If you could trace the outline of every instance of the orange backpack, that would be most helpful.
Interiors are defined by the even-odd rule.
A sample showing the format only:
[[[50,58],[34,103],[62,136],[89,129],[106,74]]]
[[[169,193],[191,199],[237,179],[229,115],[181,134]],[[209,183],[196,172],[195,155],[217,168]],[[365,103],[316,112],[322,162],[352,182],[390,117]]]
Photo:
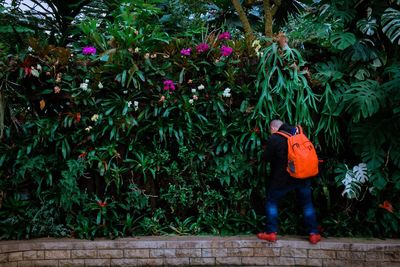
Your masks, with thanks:
[[[292,177],[300,179],[304,179],[312,177],[318,175],[318,159],[316,151],[312,143],[304,134],[301,126],[296,126],[297,130],[295,135],[291,135],[285,132],[275,132],[278,134],[287,138],[288,150],[288,163],[287,170]]]

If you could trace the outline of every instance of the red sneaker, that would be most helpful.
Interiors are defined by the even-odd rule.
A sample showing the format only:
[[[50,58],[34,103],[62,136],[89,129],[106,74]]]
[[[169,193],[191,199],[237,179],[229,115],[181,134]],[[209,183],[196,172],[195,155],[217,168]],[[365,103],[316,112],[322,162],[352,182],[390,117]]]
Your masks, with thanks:
[[[321,242],[321,235],[319,234],[311,233],[309,236],[309,242],[312,244],[317,244],[320,240]]]
[[[275,232],[268,233],[264,232],[260,232],[262,233],[258,233],[257,236],[260,239],[265,240],[271,242],[275,242],[277,239],[277,233]]]

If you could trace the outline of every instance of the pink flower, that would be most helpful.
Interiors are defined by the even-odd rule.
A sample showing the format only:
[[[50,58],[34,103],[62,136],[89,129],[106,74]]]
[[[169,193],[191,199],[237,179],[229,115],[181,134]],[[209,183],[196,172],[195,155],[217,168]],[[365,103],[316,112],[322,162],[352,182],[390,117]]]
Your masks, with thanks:
[[[92,46],[86,46],[82,49],[82,53],[85,55],[92,55],[96,54],[96,48]]]
[[[191,50],[191,48],[185,48],[187,49],[183,49],[180,51],[181,55],[186,56],[190,56]]]
[[[174,91],[175,89],[175,88],[174,84],[172,80],[166,80],[162,83],[164,83],[164,90],[169,91],[169,90]]]
[[[231,39],[231,36],[229,32],[224,32],[222,33],[218,36],[218,40],[227,40]]]
[[[209,50],[209,45],[206,43],[200,43],[200,44],[196,46],[197,53],[201,53],[205,52]]]
[[[221,56],[226,57],[228,57],[233,52],[233,48],[223,45],[220,49],[221,53]]]

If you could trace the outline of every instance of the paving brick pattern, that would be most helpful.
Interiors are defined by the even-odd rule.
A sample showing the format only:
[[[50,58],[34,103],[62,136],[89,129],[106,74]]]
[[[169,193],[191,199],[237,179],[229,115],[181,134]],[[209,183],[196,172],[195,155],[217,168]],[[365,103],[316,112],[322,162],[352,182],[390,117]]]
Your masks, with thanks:
[[[316,245],[312,245],[302,237],[281,237],[275,244],[259,240],[253,236],[215,237],[201,236],[203,237],[147,237],[125,238],[113,240],[98,239],[94,241],[71,239],[52,239],[48,238],[23,241],[0,241],[0,267],[44,266],[59,267],[77,266],[81,267],[86,266],[180,266],[318,266],[383,267],[400,266],[400,239],[394,239],[383,240],[377,239],[325,238]]]

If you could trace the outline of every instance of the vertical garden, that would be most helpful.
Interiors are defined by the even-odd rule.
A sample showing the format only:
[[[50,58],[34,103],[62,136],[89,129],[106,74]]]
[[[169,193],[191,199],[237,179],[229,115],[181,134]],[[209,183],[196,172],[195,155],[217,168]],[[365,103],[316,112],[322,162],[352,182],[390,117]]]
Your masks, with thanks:
[[[292,124],[301,124],[316,145],[321,160],[320,173],[313,181],[314,196],[323,236],[356,236],[399,237],[400,230],[400,1],[335,0],[307,1],[237,1],[233,0],[203,1],[158,0],[68,1],[34,0],[27,4],[23,1],[0,1],[0,239],[20,239],[47,236],[67,236],[83,238],[173,234],[182,235],[231,235],[257,232],[263,226],[265,185],[268,180],[268,167],[261,157],[269,131],[269,121],[278,117]],[[301,219],[294,203],[294,195],[288,195],[281,216],[281,234],[302,234]]]

